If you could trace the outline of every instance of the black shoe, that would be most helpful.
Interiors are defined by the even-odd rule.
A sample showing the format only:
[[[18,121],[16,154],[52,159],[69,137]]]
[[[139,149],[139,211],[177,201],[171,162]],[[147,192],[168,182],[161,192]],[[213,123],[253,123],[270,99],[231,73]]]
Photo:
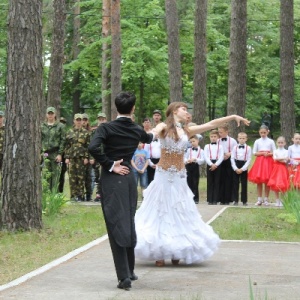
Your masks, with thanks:
[[[136,275],[134,274],[136,273],[132,273],[132,277],[131,275],[130,280],[133,281],[138,280],[138,276]]]
[[[195,204],[199,204],[199,201],[195,201],[194,200]]]
[[[85,200],[88,201],[92,201],[91,195],[90,194],[86,194],[86,196]]]
[[[120,289],[129,290],[131,287],[131,282],[130,278],[126,278],[124,279],[119,281],[118,285],[116,286]]]

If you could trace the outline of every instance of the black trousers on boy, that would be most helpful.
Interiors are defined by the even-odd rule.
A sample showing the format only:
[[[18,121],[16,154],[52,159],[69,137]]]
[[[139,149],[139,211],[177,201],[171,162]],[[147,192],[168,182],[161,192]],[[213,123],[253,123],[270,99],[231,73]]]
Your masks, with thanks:
[[[232,199],[234,202],[238,202],[239,200],[239,188],[241,184],[241,200],[243,204],[247,203],[247,196],[248,174],[248,170],[247,170],[238,175],[235,171],[233,174],[233,188]],[[245,163],[245,161],[241,161],[237,160],[235,161],[236,165],[239,169],[242,168]]]
[[[207,165],[207,202],[210,204],[217,204],[217,203],[219,200],[219,196],[220,188],[219,188],[221,177],[221,171],[220,167],[219,167],[213,171],[209,170],[210,168],[211,167]],[[212,160],[213,163],[217,162],[215,161],[217,160]]]
[[[199,167],[198,163],[194,162],[192,163],[186,164],[187,176],[187,182],[189,187],[193,193],[194,195],[194,199],[195,203],[199,203],[199,182],[200,174]]]

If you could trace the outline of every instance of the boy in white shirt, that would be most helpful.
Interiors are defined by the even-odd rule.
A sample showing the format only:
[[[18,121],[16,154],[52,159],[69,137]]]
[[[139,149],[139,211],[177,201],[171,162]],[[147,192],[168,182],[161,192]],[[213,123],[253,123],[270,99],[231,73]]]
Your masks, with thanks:
[[[247,197],[248,175],[248,168],[251,161],[251,156],[252,154],[251,147],[246,144],[247,138],[247,134],[244,132],[240,132],[237,139],[238,141],[238,145],[234,146],[231,153],[231,165],[234,172],[233,177],[233,193],[232,197],[233,201],[233,205],[238,205],[239,199],[239,187],[241,183],[241,200],[244,206],[247,206]]]
[[[199,143],[199,138],[195,135],[189,139],[192,147],[188,148],[185,154],[184,158],[184,162],[186,167],[187,173],[187,182],[189,187],[193,193],[194,195],[194,200],[195,204],[199,204],[199,185],[200,173],[199,166],[203,164],[204,162],[204,153],[202,149],[200,148]]]

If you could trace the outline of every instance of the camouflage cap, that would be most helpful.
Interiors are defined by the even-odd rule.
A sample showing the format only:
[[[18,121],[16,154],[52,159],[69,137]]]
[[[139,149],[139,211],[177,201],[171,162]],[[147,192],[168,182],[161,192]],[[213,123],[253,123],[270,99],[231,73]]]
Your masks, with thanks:
[[[88,115],[85,113],[83,113],[82,116],[83,119],[89,119]]]
[[[74,120],[78,119],[82,119],[82,114],[77,113],[77,114],[74,115]]]
[[[51,113],[56,113],[56,109],[53,107],[48,107],[46,111],[48,112],[46,113],[53,112]]]
[[[66,124],[67,122],[67,120],[63,117],[61,117],[60,120],[60,122]]]
[[[155,114],[157,114],[161,115],[161,111],[159,110],[154,110],[153,112],[153,116]]]
[[[0,111],[0,116],[4,117],[2,116],[4,116],[4,112],[2,111]]]
[[[106,114],[101,112],[99,114],[98,112],[97,118],[103,117],[101,118],[106,118]]]

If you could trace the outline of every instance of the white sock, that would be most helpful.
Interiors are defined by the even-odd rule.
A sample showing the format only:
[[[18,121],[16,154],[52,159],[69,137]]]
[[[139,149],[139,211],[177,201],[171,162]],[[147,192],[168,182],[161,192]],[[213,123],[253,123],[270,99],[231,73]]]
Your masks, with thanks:
[[[262,197],[258,197],[258,202],[262,202]]]
[[[264,199],[264,202],[268,202],[268,198],[266,196]]]

